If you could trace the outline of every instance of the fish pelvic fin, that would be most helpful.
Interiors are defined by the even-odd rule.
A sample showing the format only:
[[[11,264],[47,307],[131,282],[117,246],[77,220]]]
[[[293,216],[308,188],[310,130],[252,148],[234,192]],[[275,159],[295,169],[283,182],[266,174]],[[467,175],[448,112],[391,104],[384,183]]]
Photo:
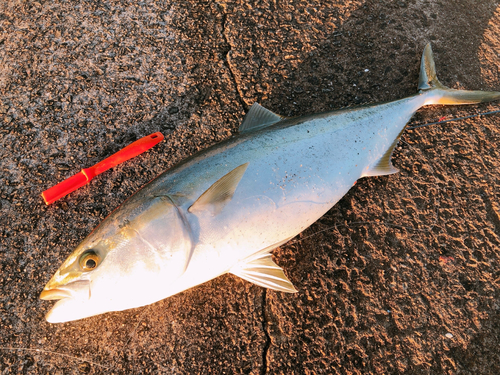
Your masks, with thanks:
[[[282,292],[293,293],[298,292],[284,273],[282,268],[277,265],[272,259],[271,255],[271,251],[287,242],[295,236],[292,236],[272,245],[262,249],[256,253],[238,263],[229,270],[229,272],[248,281],[265,288],[267,288]]]
[[[450,89],[441,83],[438,79],[432,50],[430,43],[425,46],[421,61],[419,83],[418,88],[421,93],[427,93],[425,105],[434,104],[450,105],[471,104],[496,100],[500,99],[500,92],[476,91]]]
[[[238,263],[235,267],[231,268],[230,273],[240,277],[247,281],[251,282],[262,287],[278,291],[290,293],[296,293],[297,291],[293,285],[284,273],[283,269],[280,267],[273,261],[270,253],[260,253],[245,262]]]

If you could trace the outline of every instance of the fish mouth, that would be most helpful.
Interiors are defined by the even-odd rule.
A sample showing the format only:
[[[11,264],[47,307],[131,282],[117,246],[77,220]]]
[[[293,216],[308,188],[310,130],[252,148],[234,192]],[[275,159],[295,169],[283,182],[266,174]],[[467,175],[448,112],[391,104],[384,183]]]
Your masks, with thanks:
[[[63,289],[55,288],[57,289],[44,289],[41,293],[39,298],[43,300],[58,300],[66,298],[71,298],[72,295],[70,291]]]
[[[69,299],[73,298],[86,299],[90,298],[90,280],[79,280],[73,282],[62,285],[50,285],[51,283],[47,284],[41,293],[39,298],[43,300],[58,300]]]
[[[45,318],[50,323],[60,323],[79,319],[93,315],[92,311],[95,307],[90,300],[90,280],[80,280],[61,285],[54,284],[46,286],[40,294],[40,299],[56,302],[46,314]]]

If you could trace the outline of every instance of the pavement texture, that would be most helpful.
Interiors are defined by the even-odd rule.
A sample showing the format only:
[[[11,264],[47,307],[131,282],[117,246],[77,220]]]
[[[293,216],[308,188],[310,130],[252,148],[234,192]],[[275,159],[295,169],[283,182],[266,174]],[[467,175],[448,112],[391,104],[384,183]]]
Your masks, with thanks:
[[[0,2],[0,373],[5,374],[425,374],[500,374],[500,238],[499,115],[484,116],[406,131],[393,157],[400,174],[360,180],[334,208],[298,237],[275,251],[274,257],[300,292],[292,295],[265,290],[228,274],[150,306],[62,324],[48,324],[43,317],[53,303],[37,299],[44,285],[75,246],[119,204],[155,176],[195,152],[234,135],[249,106],[256,101],[281,115],[292,116],[397,99],[416,93],[420,55],[426,42],[432,42],[440,81],[453,88],[500,90],[500,6],[493,0],[386,0],[117,1],[13,0]],[[41,191],[108,156],[133,141],[160,130],[166,140],[144,154],[97,177],[89,185],[47,207],[40,196]],[[418,111],[411,124],[419,124],[495,110],[497,103],[464,107],[430,107]]]

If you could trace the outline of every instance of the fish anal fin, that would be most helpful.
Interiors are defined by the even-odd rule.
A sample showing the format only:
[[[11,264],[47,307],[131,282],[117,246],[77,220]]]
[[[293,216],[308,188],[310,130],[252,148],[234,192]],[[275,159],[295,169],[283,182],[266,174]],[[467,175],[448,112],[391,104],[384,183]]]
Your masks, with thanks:
[[[239,132],[242,133],[256,130],[261,129],[274,124],[282,120],[284,117],[280,116],[256,103],[254,103],[245,117],[242,123],[239,128]]]
[[[248,162],[237,167],[218,180],[207,190],[189,207],[188,211],[192,213],[198,212],[204,210],[209,210],[213,215],[217,215],[232,198],[237,187],[249,164]]]
[[[362,177],[379,176],[388,175],[393,174],[399,172],[399,170],[393,166],[391,159],[392,154],[399,141],[399,135],[387,150],[378,161],[378,162],[369,169],[363,173]]]
[[[231,268],[229,272],[259,286],[282,292],[293,293],[298,292],[293,285],[283,272],[283,269],[274,262],[270,253],[262,251]]]

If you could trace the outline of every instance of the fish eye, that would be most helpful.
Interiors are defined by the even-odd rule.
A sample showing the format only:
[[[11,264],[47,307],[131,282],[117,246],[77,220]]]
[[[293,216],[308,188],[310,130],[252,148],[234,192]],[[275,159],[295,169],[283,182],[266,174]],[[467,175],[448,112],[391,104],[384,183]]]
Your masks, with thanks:
[[[86,251],[81,255],[79,263],[83,271],[90,271],[94,269],[98,266],[100,262],[100,258],[97,253],[93,250],[92,249]]]

